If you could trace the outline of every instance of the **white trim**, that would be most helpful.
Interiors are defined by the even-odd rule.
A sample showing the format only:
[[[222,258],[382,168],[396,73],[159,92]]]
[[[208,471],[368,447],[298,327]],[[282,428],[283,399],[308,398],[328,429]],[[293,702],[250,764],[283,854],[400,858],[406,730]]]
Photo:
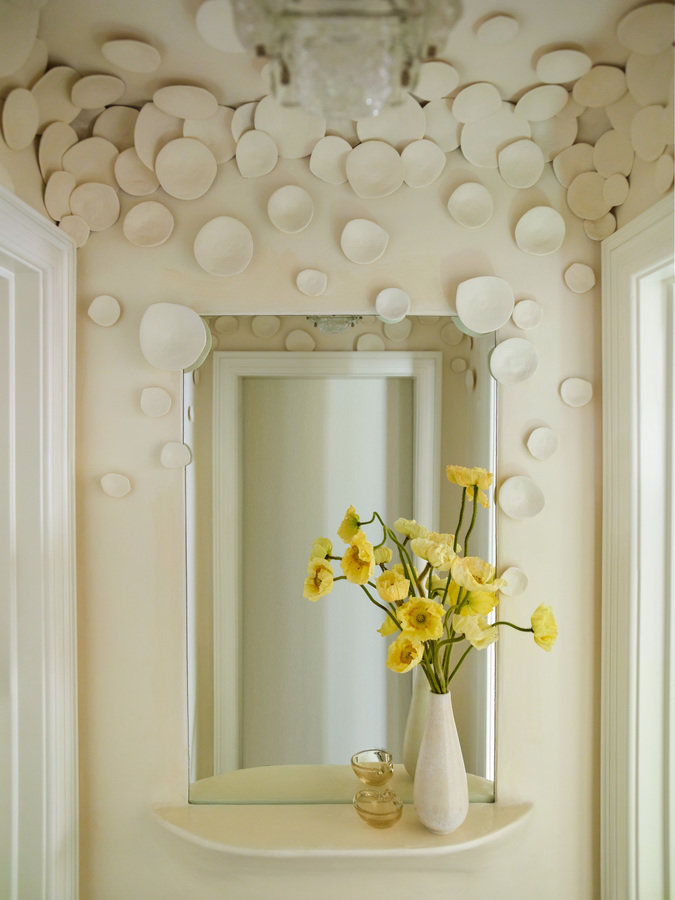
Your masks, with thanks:
[[[34,512],[41,526],[36,539],[35,565],[41,585],[41,604],[36,608],[42,620],[34,624],[40,643],[39,672],[32,672],[40,696],[41,716],[34,714],[43,771],[31,774],[43,780],[33,793],[41,793],[40,834],[32,836],[29,848],[24,846],[20,822],[23,812],[19,764],[29,748],[18,745],[12,773],[13,793],[19,805],[13,811],[14,862],[40,867],[42,890],[37,900],[75,900],[78,894],[78,855],[76,653],[74,528],[75,290],[75,251],[72,242],[54,226],[9,192],[0,188],[0,248],[5,264],[14,262],[17,272],[31,271],[31,302],[38,318],[33,336],[34,355],[29,366],[18,366],[13,354],[10,360],[10,407],[21,405],[22,415],[32,414],[40,436],[38,471],[33,472],[39,502]],[[21,599],[24,586],[20,573],[9,569],[9,596]],[[14,326],[23,314],[19,290],[13,308]],[[15,897],[22,897],[21,870],[13,875]],[[17,430],[11,426],[10,447],[16,444]],[[13,655],[17,668],[20,645],[14,645]],[[24,404],[26,395],[34,399],[28,410]],[[18,669],[11,675],[16,681],[20,674]]]
[[[673,260],[673,199],[669,196],[605,241],[602,248],[603,422],[604,435],[602,682],[601,791],[601,865],[602,895],[605,900],[638,900],[638,828],[637,805],[639,650],[640,486],[639,470],[640,448],[639,383],[640,357],[638,310],[641,283]]]
[[[364,377],[410,377],[413,381],[415,421],[414,448],[413,517],[419,521],[429,521],[436,529],[439,516],[440,441],[442,354],[433,351],[367,352],[235,352],[215,351],[214,356],[213,428],[213,494],[215,510],[231,511],[235,497],[235,515],[214,515],[214,596],[231,597],[231,605],[225,613],[222,604],[214,604],[214,765],[217,772],[239,767],[239,681],[235,674],[239,671],[239,609],[240,585],[233,593],[231,572],[239,572],[241,502],[239,473],[241,380],[246,377],[272,376],[325,378],[350,375]]]

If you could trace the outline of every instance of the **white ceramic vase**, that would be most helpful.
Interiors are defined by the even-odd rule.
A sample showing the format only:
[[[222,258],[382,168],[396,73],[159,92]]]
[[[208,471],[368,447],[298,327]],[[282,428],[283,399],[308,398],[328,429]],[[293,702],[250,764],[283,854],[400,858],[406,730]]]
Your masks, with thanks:
[[[430,690],[427,678],[419,665],[412,669],[412,695],[405,728],[403,744],[403,761],[405,769],[410,776],[414,778],[420,746],[426,722],[429,702]]]
[[[431,693],[429,697],[429,709],[420,747],[414,779],[414,804],[420,822],[433,833],[449,834],[461,825],[465,819],[469,809],[468,786],[465,768],[454,717],[450,693],[442,694]]]

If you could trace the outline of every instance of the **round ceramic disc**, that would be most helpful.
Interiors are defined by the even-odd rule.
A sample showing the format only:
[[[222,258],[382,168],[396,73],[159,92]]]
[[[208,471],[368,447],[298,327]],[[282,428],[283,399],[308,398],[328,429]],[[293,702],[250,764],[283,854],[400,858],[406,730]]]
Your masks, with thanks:
[[[311,172],[322,181],[332,184],[342,184],[347,180],[346,167],[346,159],[352,148],[351,144],[343,138],[335,135],[327,135],[317,142],[310,157],[309,166]]]
[[[514,296],[511,287],[504,279],[494,276],[479,276],[463,281],[458,285],[456,295],[456,307],[459,318],[468,329],[478,334],[483,334],[495,331],[505,325],[511,316],[514,306]]]
[[[62,171],[56,171],[49,178],[45,187],[44,196],[44,204],[51,218],[57,222],[71,213],[70,198],[76,184],[74,176],[70,173]]]
[[[187,117],[184,123],[183,130],[184,137],[196,138],[209,148],[218,164],[223,164],[234,157],[236,149],[236,143],[232,135],[231,126],[233,115],[233,110],[225,106],[218,106],[214,114],[206,118]]]
[[[363,142],[374,140],[385,142],[400,152],[411,141],[420,139],[424,136],[425,126],[425,116],[422,108],[416,99],[410,95],[406,95],[405,99],[400,105],[383,110],[379,115],[366,118],[358,119],[356,124],[358,139]]]
[[[443,60],[432,60],[421,64],[418,80],[414,90],[415,96],[425,101],[430,101],[448,96],[459,85],[459,75],[456,69],[449,63]]]
[[[62,157],[66,150],[78,142],[77,134],[70,125],[60,122],[54,122],[45,129],[40,139],[38,150],[38,159],[40,168],[44,181],[47,182],[51,174],[62,169]]]
[[[626,91],[626,77],[623,69],[616,66],[604,65],[596,65],[576,81],[573,90],[573,97],[580,104],[587,107],[605,107],[621,98]]]
[[[594,147],[587,143],[577,143],[559,152],[553,160],[553,170],[558,180],[564,187],[568,187],[577,175],[594,170]]]
[[[477,167],[494,168],[498,167],[497,154],[504,146],[516,139],[531,137],[533,132],[529,122],[522,117],[515,114],[511,104],[503,103],[500,108],[488,116],[477,121],[471,121],[464,125],[460,138],[460,146],[463,154],[468,161]]]
[[[515,229],[515,239],[519,248],[525,252],[536,255],[545,255],[553,253],[560,249],[564,240],[566,231],[564,219],[558,212],[550,207],[539,206],[531,209],[520,218]]]
[[[521,382],[530,378],[538,367],[539,357],[536,349],[532,343],[522,338],[509,338],[496,345],[490,355],[489,367],[494,378],[501,384],[512,384]]]
[[[251,330],[256,337],[263,338],[270,338],[277,334],[281,326],[281,321],[277,316],[269,315],[263,315],[259,316],[254,316],[251,322]]]
[[[359,336],[354,344],[357,351],[380,351],[385,350],[385,344],[383,340],[379,335],[372,333],[367,333]]]
[[[196,260],[203,269],[211,274],[222,276],[229,276],[241,273],[249,265],[253,252],[253,239],[250,231],[242,222],[230,216],[219,216],[206,223],[197,234],[193,247]]]
[[[260,177],[272,171],[277,163],[279,154],[276,143],[271,136],[262,131],[254,129],[245,132],[238,141],[236,149],[236,160],[239,171],[242,176],[247,178]]]
[[[297,185],[286,185],[276,190],[269,198],[267,208],[268,215],[272,224],[282,232],[295,233],[302,231],[309,225],[313,217],[314,205],[311,197],[307,191]]]
[[[165,302],[159,302],[149,306],[144,313],[140,323],[139,336],[141,350],[146,360],[156,368],[171,371],[178,371],[186,369],[198,359],[207,341],[204,323],[198,314],[190,308],[180,304]]]
[[[92,74],[80,78],[73,86],[71,90],[71,102],[77,107],[84,109],[97,109],[114,104],[120,99],[126,90],[126,86],[123,80],[113,75],[103,74]]]
[[[406,340],[410,335],[412,328],[412,324],[409,318],[403,318],[400,322],[392,323],[385,323],[383,327],[383,333],[391,341],[397,342]]]
[[[192,462],[192,454],[190,449],[186,444],[179,442],[168,442],[162,446],[160,453],[160,464],[166,468],[184,468]]]
[[[115,145],[119,151],[132,147],[134,143],[134,131],[139,112],[136,108],[124,106],[110,106],[97,116],[92,129],[92,134],[106,139]]]
[[[121,498],[127,495],[132,489],[129,478],[119,473],[108,473],[101,477],[100,482],[101,487],[104,493],[113,498]]]
[[[244,133],[254,128],[254,122],[255,110],[257,106],[257,100],[243,104],[234,110],[231,126],[232,134],[235,142],[238,142]]]
[[[285,346],[288,351],[298,351],[305,352],[314,350],[316,343],[313,337],[307,332],[301,329],[295,329],[288,333],[285,340]]]
[[[528,584],[528,579],[526,575],[520,568],[514,567],[509,567],[499,575],[506,583],[500,589],[501,594],[510,597],[520,596],[526,589]]]
[[[129,210],[124,218],[122,228],[125,236],[129,242],[137,246],[146,247],[153,247],[158,246],[166,242],[172,233],[174,225],[173,215],[167,207],[156,201],[143,201]]]
[[[541,322],[543,315],[543,310],[541,304],[534,300],[530,299],[525,299],[517,302],[514,307],[512,315],[512,319],[515,325],[522,330],[528,330],[537,327]]]
[[[666,139],[663,134],[662,122],[665,110],[659,104],[645,107],[637,112],[631,124],[631,142],[637,157],[644,161],[653,162],[661,156],[666,146]]]
[[[494,202],[491,194],[484,185],[474,182],[466,182],[455,189],[449,199],[447,204],[448,210],[454,219],[461,225],[467,228],[479,228],[485,225],[492,217],[494,210]]]
[[[206,119],[216,114],[218,107],[218,103],[214,95],[204,88],[190,85],[170,85],[158,89],[153,95],[153,102],[157,108],[168,115],[184,119]]]
[[[564,280],[569,289],[575,293],[586,293],[594,287],[596,282],[595,273],[591,267],[583,263],[573,263],[564,271]]]
[[[170,394],[164,389],[160,387],[147,387],[142,390],[140,398],[140,406],[143,413],[147,416],[153,418],[161,417],[167,414],[170,410],[172,406],[172,399]]]
[[[536,65],[536,73],[540,81],[549,84],[563,84],[575,81],[591,69],[592,61],[587,54],[579,50],[562,48],[545,53],[540,57]]]
[[[464,377],[464,382],[466,390],[470,392],[474,391],[476,386],[476,373],[474,369],[470,368],[466,370]]]
[[[498,154],[498,165],[501,176],[509,186],[520,189],[528,188],[537,183],[543,173],[545,163],[543,153],[536,143],[528,139],[517,140],[500,150]]]
[[[207,44],[225,53],[243,53],[245,49],[238,37],[234,25],[231,4],[222,0],[205,0],[199,7],[196,14],[196,26],[200,35]]]
[[[674,162],[673,157],[669,154],[664,154],[655,163],[653,179],[655,190],[660,194],[666,193],[670,188],[673,183],[674,177]]]
[[[26,148],[32,143],[37,132],[39,121],[39,108],[34,96],[30,91],[24,88],[15,88],[6,96],[2,110],[2,132],[7,146],[12,150],[18,151]]]
[[[593,159],[594,165],[599,174],[605,177],[618,173],[626,176],[630,174],[633,163],[633,147],[627,136],[621,134],[613,129],[611,129],[600,136],[595,145],[593,153]]]
[[[64,152],[62,159],[63,169],[74,175],[78,183],[93,182],[103,183],[115,187],[114,163],[118,155],[118,151],[114,144],[101,137],[90,137],[80,141]]]
[[[623,175],[619,173],[615,173],[607,178],[603,186],[603,198],[613,207],[622,205],[626,200],[629,194],[630,186],[628,179]]]
[[[560,386],[560,394],[563,402],[572,407],[581,407],[589,403],[593,395],[593,389],[591,383],[584,379],[573,377],[563,381]]]
[[[492,115],[500,110],[502,106],[502,98],[497,86],[487,82],[479,82],[468,86],[459,91],[454,100],[452,107],[452,113],[456,120],[462,123],[474,122]]]
[[[559,84],[546,84],[534,88],[526,92],[515,105],[515,113],[530,121],[541,121],[551,118],[562,111],[568,100],[567,90]]]
[[[456,357],[451,360],[450,364],[450,368],[452,372],[456,374],[460,374],[467,371],[468,365],[465,359],[460,357]]]
[[[71,102],[71,93],[73,85],[80,77],[79,73],[74,69],[68,66],[57,66],[47,70],[31,88],[39,109],[39,118],[38,133],[44,130],[45,126],[56,121],[69,123],[75,119],[81,110]]]
[[[102,54],[108,61],[125,70],[138,73],[147,73],[155,71],[161,63],[161,55],[153,46],[143,41],[127,39],[105,41],[101,47]]]
[[[459,136],[461,125],[451,112],[452,101],[441,99],[432,101],[425,105],[423,110],[425,117],[425,136],[434,142],[446,153],[456,149],[459,145]]]
[[[99,295],[93,299],[88,308],[87,312],[90,319],[96,324],[103,327],[109,327],[115,324],[119,320],[121,313],[121,309],[119,301],[114,297],[110,295]]]
[[[347,178],[354,192],[363,199],[372,199],[384,197],[394,192],[401,186],[404,176],[404,165],[398,152],[391,145],[379,140],[369,140],[354,148],[348,155],[346,161],[346,170]]]
[[[404,171],[404,181],[409,187],[416,188],[426,187],[434,182],[442,172],[446,164],[446,157],[444,151],[433,141],[426,139],[410,142],[403,150],[401,155]]]
[[[147,196],[157,190],[159,186],[159,182],[154,172],[146,167],[139,158],[133,146],[121,151],[115,161],[114,170],[117,183],[122,190],[133,196]]]
[[[59,223],[59,228],[69,235],[77,248],[83,247],[86,243],[90,235],[90,229],[80,216],[70,214],[62,217]]]
[[[382,290],[377,294],[375,304],[377,314],[381,320],[386,323],[393,324],[398,323],[408,315],[411,305],[411,300],[408,294],[399,288],[390,287]]]
[[[531,432],[527,440],[527,447],[531,455],[538,460],[544,460],[549,458],[556,450],[558,446],[558,436],[551,428],[545,427],[538,427]]]
[[[628,91],[621,99],[606,107],[605,111],[613,129],[625,137],[630,137],[630,128],[633,117],[641,107]]]
[[[353,219],[346,224],[341,235],[341,248],[344,254],[350,261],[360,264],[370,264],[379,259],[385,252],[389,239],[388,233],[376,223],[365,219]]]
[[[325,119],[310,115],[298,107],[283,107],[271,96],[265,96],[258,102],[254,115],[255,128],[268,134],[272,137],[282,158],[303,158],[310,155],[317,141],[325,135],[326,125]]]
[[[217,173],[217,164],[213,155],[206,145],[193,138],[177,138],[164,145],[157,155],[155,163],[155,172],[162,188],[170,195],[179,199],[188,200],[196,199],[202,196],[210,189]]]
[[[296,284],[299,290],[304,294],[308,296],[319,296],[323,294],[327,287],[328,279],[325,273],[315,269],[304,269],[298,273],[296,280]]]
[[[584,220],[583,226],[586,234],[591,240],[601,241],[610,236],[616,230],[617,224],[615,216],[611,213],[607,213],[606,215],[596,220]]]
[[[40,18],[40,14],[38,10],[3,4],[2,19],[2,27],[0,31],[0,77],[10,75],[23,66],[29,56],[37,34]]]
[[[657,104],[665,106],[672,102],[673,93],[673,50],[669,49],[659,54],[648,56],[632,53],[626,63],[626,83],[631,94],[640,106],[647,106]],[[672,134],[672,114],[671,116],[671,136]]]
[[[545,505],[545,499],[541,490],[532,479],[526,476],[514,476],[507,479],[501,484],[498,494],[499,505],[503,512],[511,518],[518,519],[525,519],[533,517],[540,513]]]
[[[476,33],[478,40],[485,44],[493,46],[501,46],[508,43],[515,38],[518,33],[520,27],[518,22],[514,17],[503,14],[497,14],[487,17],[478,27]]]
[[[544,121],[531,123],[531,137],[539,146],[547,163],[563,150],[572,145],[577,137],[579,126],[579,120],[573,116],[567,116],[562,113]]]
[[[233,334],[238,330],[239,322],[236,316],[219,316],[214,323],[214,328],[220,335],[229,335]]]
[[[570,209],[576,216],[583,219],[596,220],[608,213],[612,205],[605,199],[603,190],[604,186],[604,178],[596,172],[588,172],[577,175],[568,188],[567,197],[567,202]]]
[[[672,3],[658,2],[635,8],[621,18],[617,27],[617,37],[623,46],[634,52],[646,55],[651,55],[659,53],[671,47],[674,23],[673,19],[674,13]]]
[[[157,108],[151,101],[145,104],[141,109],[137,118],[134,131],[134,145],[138,155],[145,166],[154,171],[155,160],[160,149],[170,141],[182,137],[183,133],[183,123],[181,119],[167,114]]]
[[[441,328],[440,335],[443,342],[451,346],[458,346],[463,341],[465,336],[463,332],[458,329],[455,323],[455,317],[451,317],[451,321],[449,322]]]
[[[81,184],[74,188],[70,197],[70,205],[72,213],[80,216],[87,224],[91,231],[103,231],[115,224],[119,217],[120,211],[120,204],[117,192],[114,188],[106,184],[92,182]]]

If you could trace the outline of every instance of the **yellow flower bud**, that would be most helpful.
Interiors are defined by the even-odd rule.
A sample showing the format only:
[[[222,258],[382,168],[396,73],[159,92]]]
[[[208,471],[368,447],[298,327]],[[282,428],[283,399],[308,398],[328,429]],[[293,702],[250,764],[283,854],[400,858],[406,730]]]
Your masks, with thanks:
[[[547,651],[551,650],[554,644],[558,634],[558,628],[551,607],[541,604],[533,613],[531,617],[531,624],[533,629],[535,642],[538,646]]]

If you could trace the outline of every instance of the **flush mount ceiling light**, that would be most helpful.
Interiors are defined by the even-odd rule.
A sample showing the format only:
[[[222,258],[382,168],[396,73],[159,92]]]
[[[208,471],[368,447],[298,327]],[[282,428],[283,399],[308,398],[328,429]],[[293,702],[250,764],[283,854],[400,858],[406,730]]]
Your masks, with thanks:
[[[451,28],[459,16],[461,0],[232,0],[235,27],[242,43],[250,52],[269,58],[272,93],[283,106],[302,106],[309,113],[336,119],[355,119],[376,115],[386,107],[398,105],[415,86],[421,62],[435,57],[443,50]]]

